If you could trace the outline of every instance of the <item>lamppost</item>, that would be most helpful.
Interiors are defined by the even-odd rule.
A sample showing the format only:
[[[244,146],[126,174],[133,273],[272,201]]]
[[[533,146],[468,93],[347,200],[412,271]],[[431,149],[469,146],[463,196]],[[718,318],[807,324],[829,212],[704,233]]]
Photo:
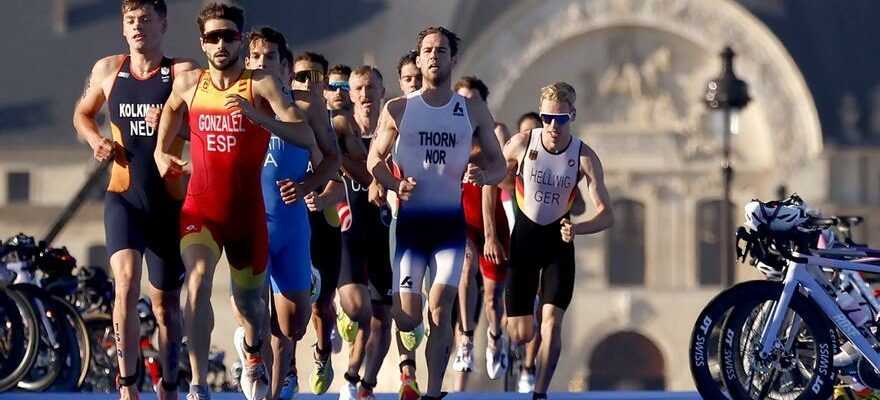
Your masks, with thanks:
[[[750,101],[747,84],[735,75],[733,69],[733,60],[735,53],[728,45],[720,54],[722,61],[722,70],[717,77],[707,82],[703,101],[712,115],[713,127],[720,131],[723,143],[722,148],[722,176],[723,188],[719,237],[721,264],[721,282],[724,287],[732,285],[735,279],[733,256],[733,229],[731,203],[731,187],[733,176],[733,171],[730,160],[730,144],[732,134],[738,133],[739,123],[739,113]]]

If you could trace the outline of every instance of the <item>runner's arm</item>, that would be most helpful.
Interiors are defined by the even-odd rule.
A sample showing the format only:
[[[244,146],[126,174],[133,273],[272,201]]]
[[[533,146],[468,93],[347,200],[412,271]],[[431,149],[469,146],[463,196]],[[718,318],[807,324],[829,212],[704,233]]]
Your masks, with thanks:
[[[588,194],[592,202],[596,209],[596,213],[589,219],[576,224],[572,227],[572,231],[575,235],[582,234],[590,234],[599,232],[609,228],[614,225],[614,216],[611,204],[611,200],[604,182],[604,173],[601,162],[595,152],[585,144],[581,149],[580,158],[580,172],[587,180],[588,190]]]
[[[505,178],[497,185],[501,188],[510,192],[512,196],[515,196],[515,177],[519,162],[527,146],[529,135],[529,131],[524,131],[513,136],[503,147],[503,153],[507,168]]]
[[[367,150],[361,140],[352,120],[343,115],[335,115],[333,118],[333,128],[336,133],[337,137],[341,139],[344,147],[344,153],[342,157],[342,167],[344,172],[350,177],[363,185],[369,185],[373,178],[367,170],[366,165]]]
[[[305,116],[314,133],[313,152],[317,151],[320,155],[321,159],[319,163],[313,163],[314,169],[314,173],[306,177],[302,183],[302,187],[306,193],[313,191],[337,175],[337,172],[341,164],[341,154],[331,128],[330,128],[323,105],[323,99],[316,98],[311,99],[307,102],[300,102],[303,106],[301,109]]]
[[[289,89],[281,84],[280,80],[261,71],[255,71],[253,81],[254,102],[258,99],[264,99],[271,109],[271,113],[258,112],[251,106],[249,111],[246,102],[239,102],[242,112],[254,122],[280,137],[289,143],[304,148],[311,148],[316,140],[316,135],[313,130],[306,115],[297,107]]]
[[[113,74],[121,61],[119,56],[110,56],[97,61],[86,79],[82,96],[76,103],[73,116],[73,124],[78,136],[84,141],[88,143],[95,153],[95,157],[102,161],[111,155],[114,147],[111,139],[104,137],[100,132],[96,118],[106,100],[103,85],[104,80]]]
[[[495,122],[485,102],[468,100],[468,107],[476,106],[477,127],[476,134],[487,163],[484,173],[484,184],[495,185],[502,181],[506,174],[504,157],[495,132]]]
[[[398,128],[391,112],[392,108],[399,110],[401,108],[400,100],[405,104],[405,99],[399,99],[388,101],[382,111],[377,130],[377,136],[372,143],[369,150],[367,161],[367,168],[373,176],[382,186],[391,190],[396,190],[399,186],[401,180],[393,176],[386,159],[390,156],[391,150],[399,134]]]
[[[187,106],[182,94],[186,92],[194,83],[192,79],[180,79],[175,79],[171,93],[163,108],[159,122],[159,127],[157,135],[157,145],[154,153],[154,157],[160,176],[167,177],[175,177],[183,174],[183,167],[187,164],[172,153],[171,145],[181,128],[180,127]]]

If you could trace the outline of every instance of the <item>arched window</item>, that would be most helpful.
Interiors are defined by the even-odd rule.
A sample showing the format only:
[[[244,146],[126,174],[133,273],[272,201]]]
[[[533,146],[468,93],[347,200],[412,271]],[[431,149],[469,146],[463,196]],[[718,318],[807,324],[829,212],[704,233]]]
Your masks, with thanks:
[[[610,391],[625,390],[629,391],[660,390],[665,390],[665,363],[663,355],[652,341],[639,333],[629,331],[614,333],[606,338],[596,346],[589,360],[589,368],[588,389],[592,391]]]
[[[696,241],[698,256],[698,280],[700,285],[718,285],[722,283],[720,236],[722,209],[722,200],[705,200],[698,203],[697,207],[696,230]],[[733,242],[726,244],[733,249]],[[733,236],[733,228],[731,228],[731,239]]]
[[[613,201],[613,207],[615,218],[615,225],[608,231],[607,275],[609,285],[644,285],[645,281],[645,213],[643,204],[633,200],[622,199]]]

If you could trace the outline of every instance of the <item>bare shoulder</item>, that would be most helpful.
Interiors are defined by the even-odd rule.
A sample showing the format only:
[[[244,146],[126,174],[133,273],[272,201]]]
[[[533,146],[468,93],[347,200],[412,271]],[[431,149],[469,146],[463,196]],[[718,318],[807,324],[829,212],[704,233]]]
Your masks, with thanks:
[[[581,168],[590,175],[592,175],[596,172],[602,172],[602,165],[598,155],[595,150],[585,143],[581,142],[580,150]]]
[[[126,55],[117,54],[101,58],[96,61],[91,72],[93,78],[104,79],[114,75],[120,67]]]
[[[390,115],[396,120],[399,121],[402,117],[406,107],[407,98],[403,96],[399,96],[390,100],[386,103],[385,108]]]
[[[193,87],[197,84],[203,70],[196,68],[192,69],[187,69],[179,71],[175,71],[175,75],[173,87],[175,90],[182,91],[186,91]]]
[[[293,90],[293,97],[297,106],[305,112],[314,109],[321,111],[324,106],[324,98],[309,91],[303,90]]]
[[[526,146],[530,138],[531,132],[530,130],[526,130],[517,133],[512,136],[507,142],[506,146],[522,147]]]
[[[177,57],[172,59],[172,66],[175,76],[177,76],[186,71],[196,70],[200,70],[200,65],[194,60],[187,58],[181,58]]]

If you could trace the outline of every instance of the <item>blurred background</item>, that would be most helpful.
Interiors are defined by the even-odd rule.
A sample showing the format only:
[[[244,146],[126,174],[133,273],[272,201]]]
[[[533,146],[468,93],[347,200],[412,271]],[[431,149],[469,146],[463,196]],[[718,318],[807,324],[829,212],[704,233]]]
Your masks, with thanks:
[[[733,223],[740,224],[742,205],[753,198],[769,199],[794,192],[825,212],[867,216],[855,237],[876,247],[880,241],[880,137],[880,2],[867,0],[408,0],[237,1],[246,11],[246,26],[269,25],[284,32],[295,53],[307,50],[323,53],[332,64],[374,64],[383,72],[388,97],[398,95],[396,67],[399,57],[416,46],[416,34],[428,25],[444,25],[464,39],[453,79],[470,74],[485,80],[491,92],[488,101],[496,119],[513,128],[519,115],[537,108],[538,88],[554,81],[569,81],[578,92],[575,132],[601,156],[617,222],[609,232],[578,238],[576,292],[563,329],[564,351],[551,390],[693,390],[687,366],[687,340],[698,311],[730,281],[761,277],[750,269],[722,261],[723,210],[730,210]],[[73,105],[96,58],[125,51],[118,0],[4,0],[0,20],[3,86],[0,92],[0,238],[23,232],[42,237],[97,166],[87,145],[78,141],[71,122]],[[103,184],[99,184],[53,244],[67,246],[81,265],[107,266],[103,225]],[[722,71],[720,52],[726,46],[733,48],[735,74],[747,84],[751,101],[726,125],[704,101],[708,82]],[[201,0],[170,0],[165,54],[193,58],[204,64],[195,19]],[[216,275],[214,302],[217,319],[212,342],[234,360],[227,266],[223,260]],[[379,381],[379,391],[397,390],[397,357],[393,345]],[[312,329],[297,351],[301,378],[311,370]],[[501,390],[501,383],[488,380],[480,361],[468,387],[477,390]],[[732,135],[729,159],[733,173],[727,197],[722,172],[724,134]],[[485,335],[477,335],[476,349],[485,349]],[[333,360],[341,368],[346,350]]]

